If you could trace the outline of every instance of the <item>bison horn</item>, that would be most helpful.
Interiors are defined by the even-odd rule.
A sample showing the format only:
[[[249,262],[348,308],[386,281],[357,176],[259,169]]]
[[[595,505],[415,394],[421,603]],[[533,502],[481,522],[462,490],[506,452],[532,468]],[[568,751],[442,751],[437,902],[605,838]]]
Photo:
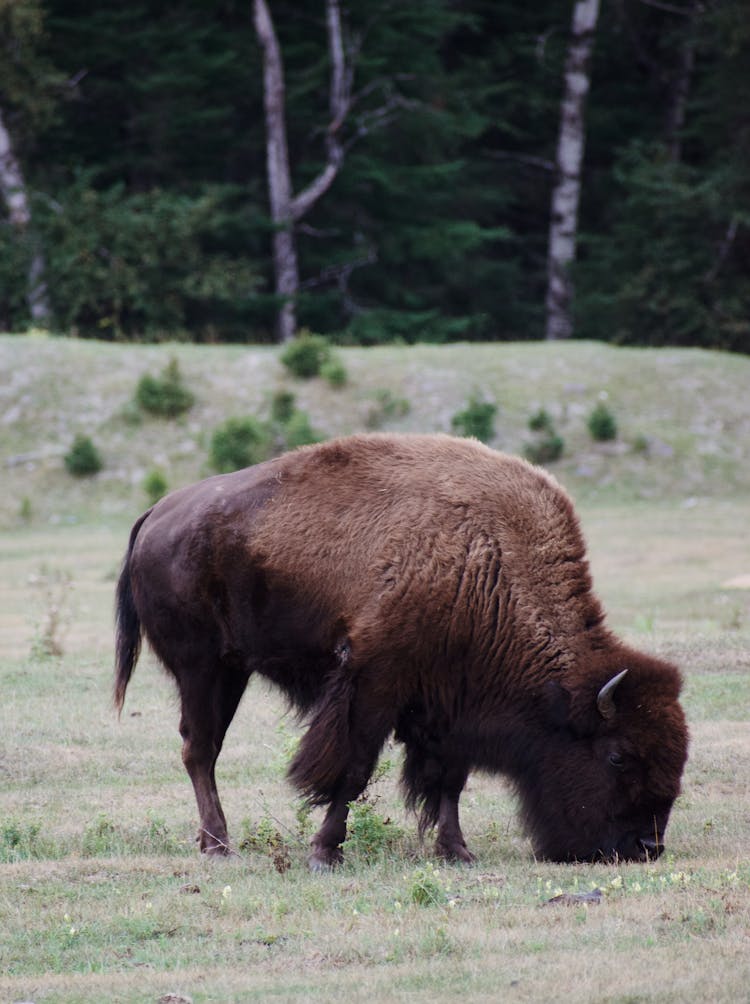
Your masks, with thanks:
[[[611,719],[615,714],[616,710],[613,695],[615,689],[625,676],[629,670],[625,669],[610,679],[600,690],[597,697],[597,709],[604,719]]]

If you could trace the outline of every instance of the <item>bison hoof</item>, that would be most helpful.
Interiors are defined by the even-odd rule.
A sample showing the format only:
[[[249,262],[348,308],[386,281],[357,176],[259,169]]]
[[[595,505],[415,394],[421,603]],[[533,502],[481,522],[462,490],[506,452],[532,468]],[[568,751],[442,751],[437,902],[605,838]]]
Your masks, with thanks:
[[[308,863],[309,867],[312,872],[320,872],[329,871],[341,864],[343,861],[343,853],[340,847],[331,848],[317,845],[313,845],[312,851],[308,859]]]
[[[449,862],[457,862],[469,865],[476,863],[476,856],[468,849],[464,843],[456,843],[446,844],[438,841],[435,846],[435,855]]]
[[[201,853],[206,855],[223,857],[231,854],[231,850],[227,841],[212,835],[208,835],[202,830],[196,838],[200,846]]]
[[[231,854],[230,848],[226,845],[212,845],[201,848],[202,853],[210,856],[221,857],[225,857]]]

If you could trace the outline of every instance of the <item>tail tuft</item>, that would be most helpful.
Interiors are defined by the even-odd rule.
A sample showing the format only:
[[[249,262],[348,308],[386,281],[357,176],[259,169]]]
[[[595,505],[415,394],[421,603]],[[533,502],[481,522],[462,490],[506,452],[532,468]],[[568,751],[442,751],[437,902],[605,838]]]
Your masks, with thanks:
[[[127,551],[117,586],[116,597],[116,658],[114,692],[114,705],[118,713],[121,713],[128,684],[140,653],[141,645],[141,626],[133,595],[130,571],[130,561],[137,534],[151,509],[137,521],[132,530]]]

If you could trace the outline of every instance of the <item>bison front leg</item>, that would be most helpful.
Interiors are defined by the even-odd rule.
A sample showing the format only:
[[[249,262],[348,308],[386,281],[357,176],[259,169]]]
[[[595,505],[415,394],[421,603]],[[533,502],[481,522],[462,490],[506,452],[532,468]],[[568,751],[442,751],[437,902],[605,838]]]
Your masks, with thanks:
[[[435,849],[437,855],[451,861],[458,861],[468,864],[474,863],[476,859],[474,854],[468,849],[460,826],[458,807],[459,798],[466,776],[464,774],[464,781],[459,789],[451,788],[444,789],[441,795],[438,822],[438,830]]]
[[[329,804],[323,824],[311,841],[310,868],[315,871],[326,870],[340,863],[343,858],[341,846],[345,839],[349,804],[358,798],[367,785],[382,747],[393,726],[393,708],[384,708],[374,696],[368,680],[362,674],[357,681],[345,673],[332,681],[315,714],[289,770],[290,779],[308,797],[312,804]]]
[[[339,865],[343,860],[343,854],[341,846],[345,839],[350,799],[337,799],[330,805],[322,825],[311,841],[311,852],[308,859],[309,868],[313,871],[324,871]]]
[[[416,715],[401,718],[396,735],[407,745],[402,781],[408,807],[420,810],[420,836],[433,826],[437,826],[435,853],[446,860],[473,863],[475,858],[466,845],[460,825],[458,803],[469,773],[468,766],[447,748],[444,739]]]

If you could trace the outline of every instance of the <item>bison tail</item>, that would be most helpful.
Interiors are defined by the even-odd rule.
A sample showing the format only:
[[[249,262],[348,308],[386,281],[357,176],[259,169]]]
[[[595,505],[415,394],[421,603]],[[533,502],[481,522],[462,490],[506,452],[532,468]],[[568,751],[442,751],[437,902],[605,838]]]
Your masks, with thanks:
[[[122,709],[128,684],[140,653],[141,643],[141,624],[134,601],[130,571],[130,561],[137,534],[151,509],[136,522],[131,532],[128,548],[123,564],[116,591],[116,656],[114,694],[114,705],[119,714]]]

